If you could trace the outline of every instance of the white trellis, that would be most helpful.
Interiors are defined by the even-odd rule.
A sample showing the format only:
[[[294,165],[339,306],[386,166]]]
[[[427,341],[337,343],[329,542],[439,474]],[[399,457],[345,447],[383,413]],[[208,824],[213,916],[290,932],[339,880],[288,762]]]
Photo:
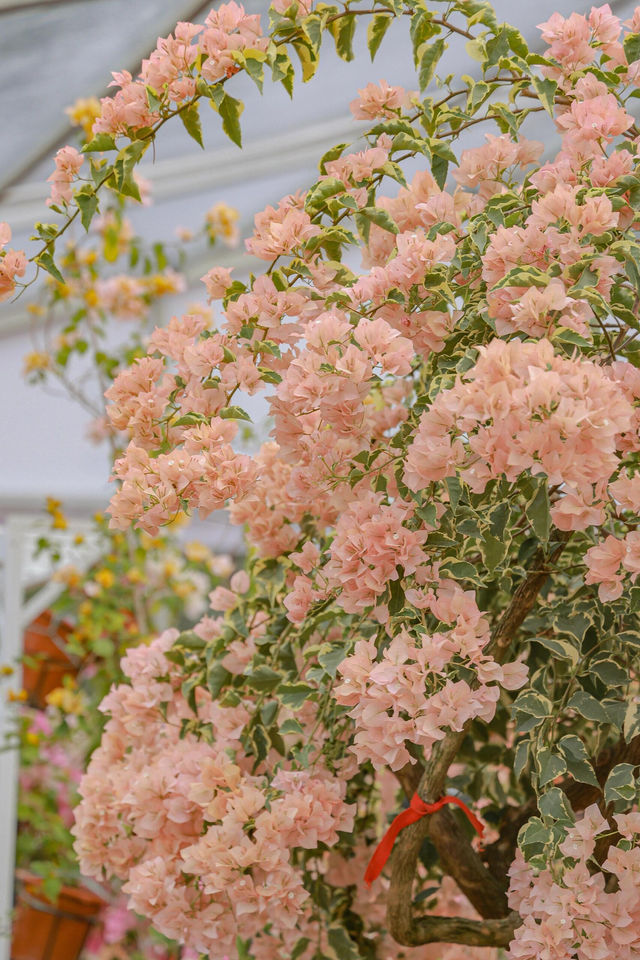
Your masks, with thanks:
[[[41,516],[23,515],[9,516],[0,528],[0,540],[3,550],[3,599],[1,611],[0,663],[17,667],[23,651],[24,630],[36,617],[50,606],[64,587],[64,583],[51,579],[55,568],[43,557],[35,559],[35,549],[38,538],[44,536],[51,538],[50,524]],[[0,960],[9,960],[11,943],[11,914],[13,905],[19,759],[17,748],[5,749],[6,736],[13,730],[14,710],[9,702],[7,688],[0,691],[0,856]],[[71,564],[84,571],[98,559],[102,549],[94,526],[87,522],[70,522],[68,530],[55,532],[61,555],[56,567]],[[84,541],[80,545],[73,541],[81,533]]]

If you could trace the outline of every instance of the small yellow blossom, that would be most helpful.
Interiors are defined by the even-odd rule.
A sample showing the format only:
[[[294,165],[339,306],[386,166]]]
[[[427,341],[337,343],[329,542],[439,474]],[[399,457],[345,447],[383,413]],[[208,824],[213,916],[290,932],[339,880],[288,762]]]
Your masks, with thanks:
[[[99,100],[95,97],[79,98],[69,107],[65,110],[73,126],[82,126],[84,136],[87,141],[92,140],[92,128],[95,121],[100,114],[101,110],[101,106]]]
[[[9,664],[5,664],[0,667],[0,675],[5,676],[11,676],[15,672],[13,667]]]
[[[205,217],[208,232],[211,239],[214,240],[220,235],[228,245],[233,246],[239,241],[239,233],[237,225],[239,218],[239,211],[224,203],[217,203],[207,213]]]
[[[76,534],[73,541],[75,545],[81,545],[85,542],[85,538],[84,535],[80,534]]]
[[[70,564],[59,568],[54,573],[52,579],[63,583],[67,586],[73,588],[78,586],[82,579],[80,571],[74,566]]]
[[[109,589],[115,584],[115,576],[111,570],[104,568],[96,572],[94,577],[95,581],[104,589]]]
[[[47,695],[45,699],[48,705],[55,707],[68,714],[79,714],[83,708],[83,699],[80,693],[64,687],[57,687]]]
[[[8,698],[9,702],[25,702],[27,699],[27,694],[26,690],[22,689],[19,691],[10,690],[8,693]]]
[[[25,735],[26,743],[32,746],[36,746],[40,743],[40,738],[38,734],[29,730]]]
[[[56,513],[52,514],[52,528],[62,530],[66,529],[68,525],[67,521],[64,515],[61,511],[57,511]]]
[[[97,306],[99,302],[99,298],[95,288],[91,287],[85,291],[84,296],[84,300],[88,307],[92,308]]]
[[[189,562],[196,563],[209,561],[213,558],[211,552],[207,546],[201,542],[197,541],[192,541],[186,544],[185,543],[184,552],[186,557]]]
[[[175,584],[173,589],[175,594],[182,599],[184,599],[194,592],[195,588],[194,584],[188,581],[182,581]]]
[[[178,571],[178,566],[176,562],[171,560],[166,560],[163,566],[163,573],[165,577],[169,578],[174,576]]]
[[[25,356],[24,361],[24,373],[27,374],[48,369],[51,363],[51,357],[46,352],[32,351]]]
[[[144,573],[137,567],[133,567],[128,571],[126,575],[129,582],[133,584],[144,583],[146,580]]]

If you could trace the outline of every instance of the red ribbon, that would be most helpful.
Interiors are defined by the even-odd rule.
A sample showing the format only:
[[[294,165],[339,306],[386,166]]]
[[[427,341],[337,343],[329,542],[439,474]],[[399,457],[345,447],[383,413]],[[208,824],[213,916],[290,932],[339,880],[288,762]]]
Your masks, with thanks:
[[[445,796],[433,803],[426,803],[415,792],[411,799],[409,807],[397,816],[393,820],[384,836],[371,857],[364,876],[366,883],[369,887],[382,871],[391,853],[397,835],[404,827],[417,822],[423,817],[439,810],[446,804],[452,803],[456,805],[464,812],[477,834],[482,837],[484,830],[483,824],[479,820],[460,798],[453,796]]]

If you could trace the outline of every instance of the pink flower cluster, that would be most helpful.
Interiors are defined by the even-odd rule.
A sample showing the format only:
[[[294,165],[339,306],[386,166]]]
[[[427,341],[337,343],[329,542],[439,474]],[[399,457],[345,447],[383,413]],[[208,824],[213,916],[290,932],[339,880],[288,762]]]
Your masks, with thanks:
[[[456,582],[436,579],[435,586],[425,590],[411,589],[406,598],[414,607],[429,610],[441,624],[453,624],[452,628],[439,632],[414,636],[403,628],[379,653],[373,640],[358,639],[353,654],[342,662],[338,670],[343,679],[334,694],[338,702],[349,707],[357,728],[352,749],[360,763],[369,760],[377,767],[388,766],[395,771],[414,761],[406,747],[407,742],[420,746],[428,757],[434,744],[445,737],[447,730],[461,731],[471,718],[481,718],[487,723],[493,718],[499,693],[498,683],[507,689],[517,689],[527,681],[527,667],[519,662],[501,666],[483,651],[490,638],[489,624],[478,609],[473,592],[463,590]],[[463,679],[455,680],[445,675],[455,658],[474,667],[479,683],[474,689]]]
[[[595,804],[585,811],[582,819],[573,826],[559,848],[566,859],[555,860],[542,870],[536,870],[526,863],[519,850],[510,871],[509,905],[524,919],[507,951],[511,960],[615,960],[635,960],[640,954],[640,902],[638,896],[640,869],[640,812],[614,815],[616,826],[623,839],[610,848],[599,872],[588,869],[598,835],[612,832],[612,824],[608,823]],[[615,879],[615,885],[606,883],[605,872]]]
[[[70,146],[66,146],[57,151],[55,159],[55,172],[49,176],[48,180],[51,184],[51,197],[46,203],[50,204],[70,203],[72,199],[71,185],[78,173],[84,161],[84,157],[74,148]]]
[[[295,927],[306,915],[307,894],[290,852],[295,848],[308,850],[337,843],[337,831],[353,829],[353,809],[344,803],[345,782],[316,765],[314,771],[281,768],[271,777],[264,770],[251,774],[251,762],[240,745],[240,735],[249,715],[245,706],[221,707],[202,689],[198,690],[198,716],[214,730],[211,745],[191,734],[181,737],[181,722],[194,716],[180,692],[181,675],[164,655],[177,637],[177,631],[168,631],[150,645],[128,651],[122,666],[131,683],[113,688],[101,707],[109,716],[103,738],[80,785],[81,802],[76,812],[76,849],[83,872],[98,879],[106,875],[122,878],[130,909],[150,919],[157,931],[211,957],[236,956],[236,935],[263,937],[262,957],[276,956],[280,949],[291,949],[299,935]]]
[[[404,523],[413,513],[409,506],[398,501],[386,506],[382,502],[382,495],[368,491],[350,504],[338,519],[329,559],[323,570],[329,588],[340,588],[338,603],[348,613],[358,613],[375,604],[390,582],[399,579],[398,567],[403,571],[402,576],[410,576],[427,559],[421,547],[427,536],[427,530],[410,530]]]
[[[615,16],[608,3],[598,7],[592,7],[588,16],[574,12],[567,19],[559,13],[554,13],[547,22],[539,25],[543,38],[549,46],[548,54],[557,62],[558,67],[544,67],[545,74],[558,80],[562,86],[569,87],[574,73],[590,66],[600,60],[610,69],[620,68],[628,82],[638,83],[638,60],[629,64],[621,39],[621,19]],[[627,25],[633,33],[638,31],[637,11]]]
[[[247,15],[242,5],[232,1],[210,11],[203,26],[185,22],[177,23],[174,34],[158,40],[157,46],[148,59],[144,60],[139,78],[135,80],[127,70],[113,74],[114,79],[111,85],[119,88],[114,96],[103,98],[101,102],[101,114],[93,125],[93,133],[122,134],[152,126],[160,119],[160,113],[150,108],[146,87],[151,87],[161,99],[165,97],[175,105],[183,104],[194,96],[196,89],[195,65],[201,61],[200,74],[206,81],[213,83],[231,75],[239,69],[234,58],[234,52],[248,49],[265,51],[269,40],[262,36],[259,15]]]
[[[537,162],[545,146],[537,141],[530,141],[524,138],[517,142],[513,141],[506,133],[496,137],[487,133],[485,145],[463,151],[460,158],[460,162],[453,174],[455,180],[462,186],[480,189],[481,194],[488,197],[500,191],[504,174],[508,170],[527,166]]]
[[[503,476],[513,482],[526,471],[547,476],[551,485],[561,485],[566,494],[552,508],[552,521],[562,529],[585,529],[595,522],[602,522],[601,507],[607,483],[618,466],[619,437],[633,426],[634,409],[619,381],[592,361],[569,359],[555,355],[552,344],[546,340],[531,342],[495,340],[480,349],[478,362],[449,389],[441,391],[423,416],[407,456],[405,479],[411,490],[424,489],[430,482],[459,473],[476,493],[483,491],[489,479]]]
[[[621,539],[609,535],[600,543],[589,549],[584,557],[587,570],[584,583],[591,584],[598,583],[598,593],[600,600],[604,602],[618,599],[622,595],[624,584],[624,572],[631,575],[631,581],[635,582],[640,571],[640,531],[634,530]]]
[[[0,222],[0,302],[6,300],[13,294],[16,284],[16,277],[23,277],[26,270],[27,262],[24,251],[8,250],[3,249],[11,241],[11,230],[7,222]]]
[[[410,104],[412,93],[399,86],[390,86],[384,79],[377,84],[370,82],[362,89],[358,90],[358,97],[351,102],[350,108],[355,119],[364,120],[373,120],[380,117],[390,118],[397,114]]]

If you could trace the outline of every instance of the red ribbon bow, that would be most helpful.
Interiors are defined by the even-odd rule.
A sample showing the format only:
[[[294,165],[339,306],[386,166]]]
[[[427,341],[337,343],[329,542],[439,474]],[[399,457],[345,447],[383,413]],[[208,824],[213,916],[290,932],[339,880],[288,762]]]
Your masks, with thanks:
[[[462,800],[455,796],[445,796],[433,803],[427,803],[420,798],[418,794],[414,792],[408,808],[395,817],[384,836],[371,857],[364,876],[366,883],[369,887],[382,871],[391,853],[397,835],[403,828],[420,820],[423,816],[434,813],[439,810],[446,804],[451,803],[457,805],[466,815],[478,835],[482,837],[484,830],[483,825]]]

